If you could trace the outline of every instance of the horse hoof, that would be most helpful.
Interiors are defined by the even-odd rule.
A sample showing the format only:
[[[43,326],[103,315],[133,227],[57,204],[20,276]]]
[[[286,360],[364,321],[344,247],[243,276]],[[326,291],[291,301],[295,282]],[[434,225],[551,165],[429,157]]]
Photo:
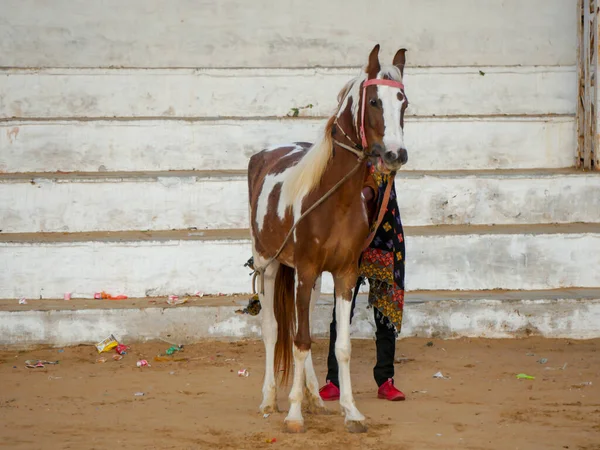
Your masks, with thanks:
[[[299,421],[286,421],[286,431],[289,433],[303,433],[305,432],[304,423]]]
[[[278,412],[278,410],[277,405],[261,405],[260,408],[260,413],[263,414],[273,414]]]
[[[367,432],[367,424],[362,421],[358,421],[350,420],[346,422],[346,426],[347,430],[351,433],[363,433]]]

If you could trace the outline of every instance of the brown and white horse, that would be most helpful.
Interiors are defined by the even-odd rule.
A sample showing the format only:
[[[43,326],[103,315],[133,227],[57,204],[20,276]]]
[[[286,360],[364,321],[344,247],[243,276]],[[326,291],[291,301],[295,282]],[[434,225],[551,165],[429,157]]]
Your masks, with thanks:
[[[350,313],[352,294],[358,275],[358,261],[370,231],[362,189],[369,159],[382,170],[396,172],[407,160],[403,131],[405,110],[408,104],[402,83],[405,60],[405,49],[398,50],[391,66],[381,66],[378,58],[379,44],[371,52],[365,69],[342,89],[338,96],[338,107],[315,144],[301,142],[264,150],[251,157],[248,169],[251,232],[255,267],[264,268],[262,289],[259,293],[262,309],[262,334],[266,351],[266,365],[261,412],[268,413],[277,411],[276,388],[276,374],[282,366],[287,379],[294,360],[293,384],[289,395],[290,409],[285,421],[289,432],[304,431],[302,408],[304,388],[307,392],[308,409],[313,412],[327,412],[318,392],[318,384],[311,357],[310,315],[319,296],[322,272],[329,272],[333,275],[336,297],[337,338],[335,350],[340,372],[340,404],[347,428],[355,432],[366,431],[365,418],[355,406],[350,380]],[[277,258],[268,263],[284,243],[285,237],[304,212],[313,205],[350,172],[351,176],[321,204],[300,221]]]

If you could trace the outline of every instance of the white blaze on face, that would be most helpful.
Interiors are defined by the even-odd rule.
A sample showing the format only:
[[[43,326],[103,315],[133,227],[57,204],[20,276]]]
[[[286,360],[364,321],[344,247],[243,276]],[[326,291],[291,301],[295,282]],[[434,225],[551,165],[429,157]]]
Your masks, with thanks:
[[[384,124],[384,132],[383,141],[386,151],[394,152],[397,157],[400,148],[405,148],[404,141],[404,134],[400,123],[402,107],[406,99],[400,89],[390,86],[378,85],[377,90],[378,96],[382,103]]]

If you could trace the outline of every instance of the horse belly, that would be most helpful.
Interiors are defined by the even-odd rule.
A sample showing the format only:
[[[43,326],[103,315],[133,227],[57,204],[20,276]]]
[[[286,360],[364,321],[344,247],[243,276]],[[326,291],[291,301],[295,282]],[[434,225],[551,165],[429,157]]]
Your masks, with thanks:
[[[350,267],[356,266],[369,232],[368,223],[366,218],[358,209],[356,214],[344,214],[343,219],[335,221],[330,229],[327,237],[322,242],[325,256],[324,267],[324,271],[334,272]]]

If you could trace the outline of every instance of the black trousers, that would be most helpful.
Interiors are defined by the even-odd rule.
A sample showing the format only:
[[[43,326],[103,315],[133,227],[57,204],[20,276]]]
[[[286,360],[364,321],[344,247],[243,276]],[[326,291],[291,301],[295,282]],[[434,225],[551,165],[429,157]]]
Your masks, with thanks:
[[[377,309],[373,308],[376,327],[376,364],[373,369],[374,379],[379,387],[390,378],[394,378],[394,364],[396,339],[394,330],[387,318],[380,313]],[[334,301],[333,315],[333,319],[330,325],[330,333],[329,350],[327,362],[328,366],[327,380],[339,387],[339,369],[335,353],[335,344],[337,336],[336,309]],[[351,309],[351,321],[353,317],[358,289],[356,289],[353,297]]]

